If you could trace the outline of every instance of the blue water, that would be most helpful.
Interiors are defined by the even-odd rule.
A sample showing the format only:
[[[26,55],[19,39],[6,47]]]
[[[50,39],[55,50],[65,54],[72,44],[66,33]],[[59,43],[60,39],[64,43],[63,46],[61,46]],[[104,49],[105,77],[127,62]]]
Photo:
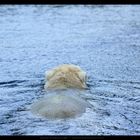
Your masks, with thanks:
[[[57,6],[49,5],[1,5],[0,8],[0,135],[140,135],[140,5],[61,5]],[[30,110],[32,103],[43,97],[45,93],[43,89],[44,81],[44,74],[46,70],[65,63],[71,63],[79,66],[87,72],[88,76],[88,80],[87,82],[89,89],[83,97],[94,106],[91,108],[87,108],[86,112],[81,116],[76,118],[53,120],[38,117],[32,114]]]

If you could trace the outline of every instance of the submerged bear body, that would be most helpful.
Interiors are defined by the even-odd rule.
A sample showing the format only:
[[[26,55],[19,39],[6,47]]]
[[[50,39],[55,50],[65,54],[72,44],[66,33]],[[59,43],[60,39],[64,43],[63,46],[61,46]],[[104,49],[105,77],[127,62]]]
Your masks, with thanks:
[[[43,98],[38,101],[32,105],[32,112],[40,116],[41,116],[52,119],[59,118],[66,118],[79,116],[86,111],[86,107],[90,106],[89,105],[87,102],[80,97],[79,98],[78,94],[67,90],[68,91],[62,91],[59,93],[58,94],[56,90],[56,93],[51,93],[47,95]]]

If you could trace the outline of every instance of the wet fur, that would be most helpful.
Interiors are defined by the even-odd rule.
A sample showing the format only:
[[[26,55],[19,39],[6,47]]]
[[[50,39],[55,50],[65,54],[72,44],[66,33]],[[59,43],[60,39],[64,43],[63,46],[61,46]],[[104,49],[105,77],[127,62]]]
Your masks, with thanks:
[[[84,89],[87,87],[86,84],[86,74],[80,67],[73,65],[64,64],[53,69],[45,72],[45,84],[44,86],[45,90],[50,94],[46,94],[46,96],[40,100],[34,103],[31,108],[32,108],[32,112],[38,115],[42,115],[41,116],[53,119],[54,118],[62,118],[73,117],[81,114],[85,112],[86,111],[86,107],[90,105],[80,97],[79,95],[79,91],[81,95],[81,90],[78,89]]]
[[[59,66],[49,71],[46,71],[45,76],[45,84],[44,88],[46,89],[53,88],[57,89],[68,88],[79,88],[83,89],[87,87],[86,84],[86,76],[87,78],[86,74],[80,67],[73,65],[64,64],[64,65]]]

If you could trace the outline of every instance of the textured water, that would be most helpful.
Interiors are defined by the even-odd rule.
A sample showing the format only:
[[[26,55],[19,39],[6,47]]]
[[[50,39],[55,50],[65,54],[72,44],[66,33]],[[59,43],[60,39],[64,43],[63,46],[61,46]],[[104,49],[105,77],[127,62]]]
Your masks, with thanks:
[[[1,5],[0,8],[0,135],[140,135],[140,5],[86,5],[62,5],[56,6],[50,5],[30,5],[26,6],[22,5],[16,5],[12,6],[8,5]],[[63,63],[71,63],[79,66],[87,72],[89,78],[87,82],[89,88],[84,96],[85,100],[91,103],[93,107],[87,109],[85,113],[81,116],[76,118],[52,120],[41,118],[34,115],[30,112],[30,107],[32,103],[43,97],[45,93],[43,89],[44,79],[44,72],[49,69]]]

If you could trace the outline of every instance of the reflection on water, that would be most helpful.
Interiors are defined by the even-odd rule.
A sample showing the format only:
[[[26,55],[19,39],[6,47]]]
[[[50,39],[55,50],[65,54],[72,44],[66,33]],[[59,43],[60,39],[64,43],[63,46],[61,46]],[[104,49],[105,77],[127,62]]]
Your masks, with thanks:
[[[140,77],[139,73],[140,69],[139,57],[140,51],[139,27],[140,19],[140,5],[119,5],[115,6],[111,5],[54,5],[0,5],[0,43],[1,41],[0,50],[0,113],[0,135],[67,135],[71,134],[76,135],[140,135]],[[79,65],[81,67],[86,71],[89,77],[87,83],[89,89],[79,95],[82,98],[91,104],[91,105],[81,116],[74,118],[51,120],[44,118],[37,117],[31,113],[30,109],[32,104],[43,97],[46,93],[43,88],[44,82],[44,72],[48,69],[64,63]]]

